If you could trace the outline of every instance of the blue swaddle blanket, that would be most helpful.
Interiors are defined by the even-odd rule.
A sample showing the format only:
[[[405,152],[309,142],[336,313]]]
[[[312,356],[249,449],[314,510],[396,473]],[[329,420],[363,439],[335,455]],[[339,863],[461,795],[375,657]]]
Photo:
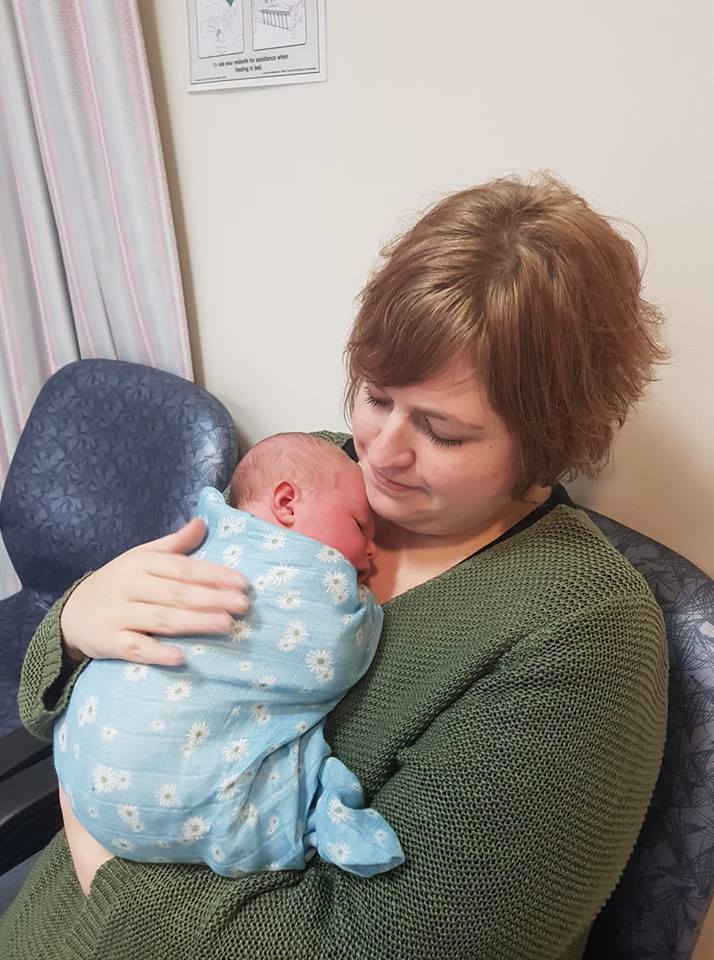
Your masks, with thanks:
[[[316,848],[321,858],[358,875],[370,876],[401,864],[405,858],[395,833],[378,811],[364,808],[360,781],[331,753],[322,733],[326,716],[372,663],[384,616],[369,590],[357,584],[357,571],[338,550],[230,507],[216,489],[202,489],[197,512],[208,526],[208,536],[196,556],[241,569],[253,587],[252,606],[245,618],[237,618],[231,634],[164,638],[182,649],[186,661],[179,667],[148,666],[115,660],[91,661],[77,680],[67,707],[54,726],[54,752],[57,774],[78,819],[105,848],[135,861],[203,862],[224,877],[263,870],[302,869]]]

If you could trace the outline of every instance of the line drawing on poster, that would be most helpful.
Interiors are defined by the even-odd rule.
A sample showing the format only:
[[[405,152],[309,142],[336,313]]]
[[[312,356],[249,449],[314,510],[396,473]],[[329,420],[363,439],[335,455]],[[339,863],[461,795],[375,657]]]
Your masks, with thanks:
[[[242,0],[194,0],[195,6],[198,41],[198,59],[242,53],[244,49]]]
[[[301,45],[306,44],[305,0],[252,0],[253,49],[258,50]]]

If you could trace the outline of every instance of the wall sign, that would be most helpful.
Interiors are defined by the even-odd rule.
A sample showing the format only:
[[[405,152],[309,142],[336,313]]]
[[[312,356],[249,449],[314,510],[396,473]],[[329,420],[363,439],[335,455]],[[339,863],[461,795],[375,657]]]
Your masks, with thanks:
[[[187,0],[189,55],[189,91],[237,87],[311,82],[325,80],[325,0]]]

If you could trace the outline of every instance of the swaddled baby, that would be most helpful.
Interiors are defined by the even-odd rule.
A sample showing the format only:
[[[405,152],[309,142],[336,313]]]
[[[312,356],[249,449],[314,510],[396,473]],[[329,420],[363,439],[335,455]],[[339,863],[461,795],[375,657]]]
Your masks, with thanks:
[[[359,467],[335,446],[305,434],[281,434],[258,443],[241,461],[232,480],[230,506],[218,491],[206,487],[199,496],[198,513],[207,525],[207,538],[195,556],[239,568],[252,585],[252,604],[247,616],[237,618],[231,634],[168,638],[185,653],[180,667],[148,666],[115,660],[93,660],[78,678],[67,708],[55,725],[54,753],[59,782],[78,822],[106,850],[137,861],[203,862],[224,877],[263,870],[301,869],[317,849],[321,858],[356,874],[369,877],[404,862],[397,836],[378,811],[363,808],[363,794],[357,778],[331,753],[323,735],[324,718],[368,668],[378,641],[384,615],[366,586],[373,552],[374,524]]]

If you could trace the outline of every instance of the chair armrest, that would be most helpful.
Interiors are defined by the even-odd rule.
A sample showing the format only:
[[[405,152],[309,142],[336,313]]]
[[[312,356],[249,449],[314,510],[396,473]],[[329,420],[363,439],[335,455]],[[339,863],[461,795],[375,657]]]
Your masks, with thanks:
[[[62,820],[57,791],[57,782],[52,755],[52,746],[37,740],[21,727],[0,739],[0,876],[44,847],[62,826]]]
[[[2,782],[42,759],[51,755],[52,751],[52,745],[37,739],[27,732],[24,727],[20,727],[0,738],[0,782]]]

